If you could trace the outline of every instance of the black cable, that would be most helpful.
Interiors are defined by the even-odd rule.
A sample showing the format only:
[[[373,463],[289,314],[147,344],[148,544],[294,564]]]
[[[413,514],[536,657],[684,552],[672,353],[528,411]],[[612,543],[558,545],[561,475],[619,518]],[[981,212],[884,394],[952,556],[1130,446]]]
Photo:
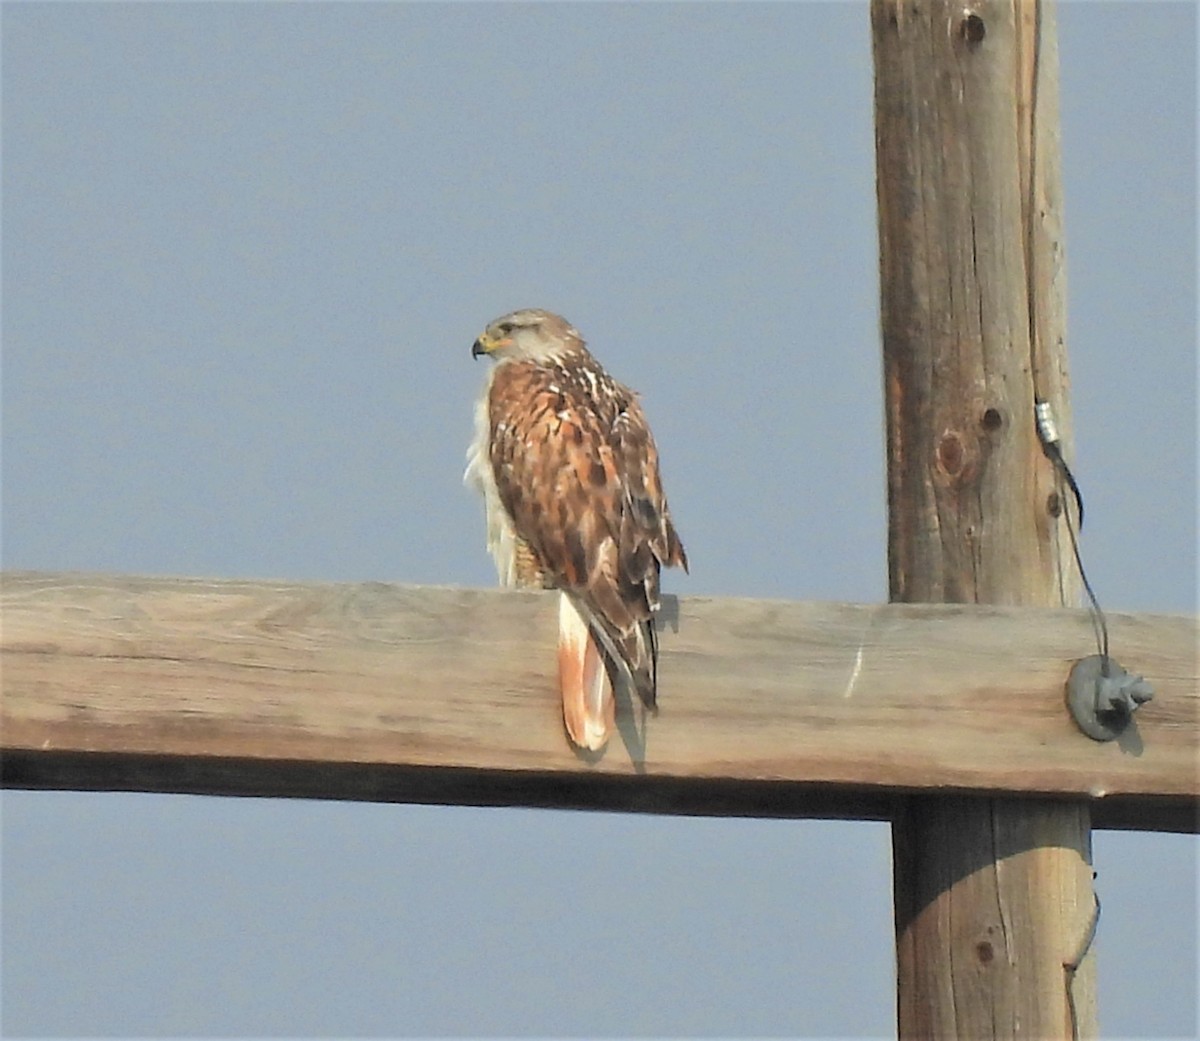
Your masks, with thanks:
[[[1072,1041],[1079,1041],[1079,1032],[1078,1017],[1074,994],[1074,984],[1076,975],[1094,942],[1098,927],[1101,911],[1100,899],[1093,889],[1094,907],[1089,926],[1079,950],[1073,960],[1063,963],[1068,1008],[1071,1025]],[[1093,881],[1096,876],[1093,871]]]
[[[1057,478],[1056,487],[1062,507],[1074,558],[1088,601],[1094,631],[1101,659],[1101,671],[1103,676],[1109,676],[1109,638],[1106,618],[1086,573],[1071,512],[1062,495],[1062,487],[1064,483],[1069,487],[1074,497],[1081,531],[1083,522],[1084,508],[1082,493],[1061,451],[1061,439],[1058,433],[1050,403],[1038,400],[1035,404],[1035,421],[1039,438],[1046,454],[1054,466]]]

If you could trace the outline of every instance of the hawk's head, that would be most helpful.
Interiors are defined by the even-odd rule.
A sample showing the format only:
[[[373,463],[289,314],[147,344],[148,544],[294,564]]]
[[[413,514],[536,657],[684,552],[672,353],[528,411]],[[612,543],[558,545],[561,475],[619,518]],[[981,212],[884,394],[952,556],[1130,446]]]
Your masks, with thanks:
[[[579,333],[562,317],[542,309],[522,309],[495,319],[472,345],[472,357],[487,355],[498,360],[521,359],[542,362],[552,361],[582,347],[583,342]]]

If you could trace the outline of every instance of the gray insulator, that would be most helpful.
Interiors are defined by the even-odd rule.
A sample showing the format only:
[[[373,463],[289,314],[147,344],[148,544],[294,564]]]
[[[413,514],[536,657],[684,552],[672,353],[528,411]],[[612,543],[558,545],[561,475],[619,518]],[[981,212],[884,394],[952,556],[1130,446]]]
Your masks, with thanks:
[[[1110,741],[1118,737],[1128,726],[1136,709],[1153,698],[1153,688],[1140,676],[1130,674],[1111,657],[1106,659],[1100,655],[1093,655],[1077,661],[1072,669],[1067,684],[1067,702],[1073,718],[1084,734],[1097,741]]]

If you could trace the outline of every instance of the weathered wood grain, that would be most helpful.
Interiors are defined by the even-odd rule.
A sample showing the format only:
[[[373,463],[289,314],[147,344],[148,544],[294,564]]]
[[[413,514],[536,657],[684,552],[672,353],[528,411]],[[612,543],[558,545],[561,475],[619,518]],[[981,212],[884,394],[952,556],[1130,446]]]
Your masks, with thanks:
[[[1038,439],[1034,402],[1051,403],[1063,433],[1062,450],[1071,459],[1058,142],[1056,33],[1052,0],[873,0],[882,324],[888,452],[890,598],[908,602],[961,602],[1049,607],[1077,604],[1080,584],[1066,528],[1065,488]],[[1095,1038],[1095,956],[1086,958],[1067,993],[1062,966],[1076,956],[1094,914],[1089,802],[1078,799],[1043,801],[915,796],[898,805],[893,825],[894,901],[897,937],[898,1033],[901,1040]]]
[[[1137,732],[1124,746],[1095,744],[1076,730],[1064,707],[1063,684],[1072,661],[1090,651],[1091,631],[1083,611],[915,605],[871,606],[696,598],[668,602],[662,629],[661,714],[649,721],[642,755],[628,726],[598,761],[578,757],[565,742],[554,684],[555,594],[419,587],[15,573],[3,575],[0,671],[3,783],[8,786],[187,791],[753,815],[888,817],[891,797],[901,791],[1020,792],[1094,799],[1099,820],[1111,826],[1192,829],[1197,795],[1197,627],[1194,618],[1112,615],[1113,652],[1156,685],[1156,699],[1139,712]]]

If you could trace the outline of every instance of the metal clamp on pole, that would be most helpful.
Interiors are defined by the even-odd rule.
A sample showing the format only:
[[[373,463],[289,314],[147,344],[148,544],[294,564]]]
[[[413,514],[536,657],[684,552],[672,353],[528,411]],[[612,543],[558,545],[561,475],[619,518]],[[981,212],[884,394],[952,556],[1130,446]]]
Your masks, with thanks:
[[[1094,740],[1104,742],[1116,739],[1128,726],[1137,707],[1153,699],[1153,688],[1140,676],[1130,674],[1112,658],[1097,654],[1079,660],[1072,668],[1067,685],[1067,703],[1074,720],[1082,732]]]

